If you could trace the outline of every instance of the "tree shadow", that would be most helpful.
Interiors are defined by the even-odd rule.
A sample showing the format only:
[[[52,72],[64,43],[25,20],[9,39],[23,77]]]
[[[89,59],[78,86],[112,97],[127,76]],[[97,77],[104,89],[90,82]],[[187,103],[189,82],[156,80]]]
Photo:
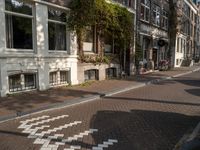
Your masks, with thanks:
[[[123,97],[116,97],[111,96],[107,97],[104,97],[104,99],[108,99],[119,100],[126,100],[142,102],[152,102],[156,103],[169,104],[181,105],[196,106],[200,106],[200,103],[183,102],[179,101],[162,100],[148,99],[139,98],[135,98],[131,97],[133,98]]]
[[[93,117],[90,123],[90,128],[95,128],[99,130],[98,134],[93,135],[96,144],[100,143],[109,139],[117,139],[118,143],[113,145],[109,147],[109,150],[172,150],[176,144],[185,133],[192,130],[197,124],[200,119],[200,116],[187,116],[182,114],[165,112],[156,111],[136,110],[131,110],[130,112],[116,111],[100,111],[95,115]]]
[[[197,89],[186,89],[184,90],[190,94],[194,95],[195,96],[199,96],[200,98],[200,89],[199,88]]]
[[[183,136],[186,133],[191,133],[194,128],[198,123],[200,119],[200,116],[189,116],[177,113],[159,111],[141,110],[122,111],[102,110],[104,111],[99,111],[94,115],[92,117],[90,121],[90,128],[99,130],[92,135],[93,141],[92,143],[82,140],[67,142],[64,144],[71,145],[80,145],[82,149],[91,149],[99,144],[102,144],[109,139],[115,139],[119,142],[112,145],[110,145],[105,149],[112,150],[172,150],[177,143]],[[0,130],[0,134],[3,136],[15,136],[15,138],[27,137],[28,135],[19,131],[14,131]],[[51,143],[59,142],[63,141],[61,137],[56,139],[52,139]],[[44,139],[48,138],[48,135],[46,135],[42,138]]]
[[[175,79],[175,81],[185,85],[190,86],[200,87],[200,79],[198,78],[199,79],[192,78],[188,78],[180,77],[182,78],[177,79],[179,78]]]

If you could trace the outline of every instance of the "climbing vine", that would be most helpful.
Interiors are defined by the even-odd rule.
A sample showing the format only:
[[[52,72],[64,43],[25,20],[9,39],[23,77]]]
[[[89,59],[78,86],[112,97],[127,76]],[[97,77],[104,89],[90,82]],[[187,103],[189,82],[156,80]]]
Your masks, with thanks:
[[[72,0],[69,6],[70,10],[71,8],[68,18],[67,23],[70,30],[75,31],[77,35],[77,39],[79,54],[79,55],[82,59],[84,54],[83,51],[83,37],[85,32],[88,27],[92,27],[96,36],[95,42],[95,46],[96,50],[98,53],[98,57],[103,57],[104,45],[104,36],[107,35],[111,36],[114,41],[116,50],[119,54],[123,52],[126,48],[130,47],[131,44],[133,40],[133,27],[134,27],[132,14],[125,8],[120,6],[117,4],[113,4],[104,0]]]

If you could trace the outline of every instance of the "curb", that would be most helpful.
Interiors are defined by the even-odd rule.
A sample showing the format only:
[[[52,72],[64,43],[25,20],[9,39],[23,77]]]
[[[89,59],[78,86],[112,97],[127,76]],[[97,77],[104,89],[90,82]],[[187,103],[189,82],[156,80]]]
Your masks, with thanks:
[[[200,67],[192,71],[188,71],[188,72],[172,76],[165,77],[158,79],[156,79],[142,83],[140,83],[136,85],[121,89],[114,90],[110,92],[104,93],[100,93],[96,95],[86,96],[88,97],[78,98],[74,99],[65,101],[61,103],[52,104],[35,109],[30,111],[22,112],[17,112],[17,113],[5,116],[1,116],[0,119],[0,123],[6,122],[12,120],[17,119],[28,116],[40,113],[58,109],[65,108],[88,102],[93,101],[106,97],[129,91],[132,90],[143,87],[153,84],[158,83],[162,81],[169,80],[173,79],[173,78],[182,76],[196,72],[200,70]]]

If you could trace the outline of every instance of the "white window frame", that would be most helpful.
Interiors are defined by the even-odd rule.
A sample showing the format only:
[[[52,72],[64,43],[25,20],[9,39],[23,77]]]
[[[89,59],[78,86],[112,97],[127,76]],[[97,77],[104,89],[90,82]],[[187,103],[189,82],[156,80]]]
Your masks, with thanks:
[[[141,7],[144,7],[144,20],[142,17],[141,21],[142,20],[146,22],[150,22],[150,2],[151,4],[150,0],[144,0],[144,3],[141,3]],[[148,8],[149,12],[148,16],[149,20],[147,20],[146,11]],[[149,6],[147,5],[147,1],[149,1]],[[140,13],[141,15],[141,12]]]
[[[58,50],[60,49],[56,50],[53,50],[49,49],[49,31],[48,34],[48,52],[51,53],[68,53],[68,49],[69,45],[68,43],[69,35],[68,37],[69,33],[67,32],[69,32],[67,28],[67,24],[61,21],[60,21],[49,19],[49,15],[48,18],[48,23],[47,21],[48,25],[48,29],[49,27],[49,22],[52,23],[63,25],[65,25],[66,33],[65,38],[66,36],[66,46],[65,44],[66,48],[65,50]],[[47,11],[49,11],[49,9],[52,9],[65,12],[66,14],[67,12],[65,10],[54,7],[48,7]],[[67,15],[66,16],[67,18]]]
[[[163,10],[163,13],[162,18],[163,16],[162,21],[162,28],[166,29],[167,31],[168,27],[168,14],[166,10]]]
[[[23,14],[23,13],[14,12],[4,9],[4,14],[7,15],[15,16],[20,17],[32,19],[32,44],[33,48],[31,49],[22,49],[18,48],[20,49],[16,48],[7,48],[7,40],[5,40],[5,47],[6,51],[21,52],[34,52],[36,48],[36,36],[35,21],[35,7],[34,3],[29,2],[25,2],[31,5],[32,7],[32,15]],[[5,28],[5,32],[7,32],[6,29],[6,25]],[[6,3],[5,6],[6,8]],[[6,17],[5,20],[6,22]],[[5,3],[5,0],[4,1]]]
[[[9,84],[9,92],[12,93],[21,92],[33,90],[37,89],[37,73],[35,72],[24,72],[22,73],[17,73],[8,75],[8,78],[10,78],[10,76],[16,75],[20,75],[20,83],[21,89],[20,90],[12,89],[11,91],[10,85],[10,81]],[[34,86],[26,87],[25,86],[25,76],[26,74],[30,74],[34,75],[34,83],[35,85]]]
[[[152,14],[153,22],[154,25],[159,26],[161,25],[161,21],[160,23],[161,19],[161,7],[155,4],[153,4]],[[156,15],[154,19],[154,17],[153,13],[154,14],[155,12]],[[157,16],[159,16],[159,20],[157,20]]]
[[[61,86],[70,84],[69,83],[69,70],[53,70],[49,72],[49,85],[52,87]],[[61,81],[61,75],[60,77],[61,74],[59,73],[63,71],[65,71],[67,76],[66,75],[67,79],[66,81]],[[51,83],[50,80],[50,74],[52,73],[56,73],[56,81]]]

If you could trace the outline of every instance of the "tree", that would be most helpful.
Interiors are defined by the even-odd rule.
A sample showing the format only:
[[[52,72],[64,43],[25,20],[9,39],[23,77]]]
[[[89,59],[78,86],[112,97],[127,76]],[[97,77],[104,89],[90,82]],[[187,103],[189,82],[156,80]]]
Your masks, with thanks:
[[[79,52],[79,55],[82,56],[83,54],[83,37],[86,27],[90,26],[93,24],[94,24],[95,3],[94,0],[86,0],[88,1],[82,0],[72,0],[69,5],[70,10],[68,18],[67,23],[69,29],[76,32],[77,36],[77,40]]]

